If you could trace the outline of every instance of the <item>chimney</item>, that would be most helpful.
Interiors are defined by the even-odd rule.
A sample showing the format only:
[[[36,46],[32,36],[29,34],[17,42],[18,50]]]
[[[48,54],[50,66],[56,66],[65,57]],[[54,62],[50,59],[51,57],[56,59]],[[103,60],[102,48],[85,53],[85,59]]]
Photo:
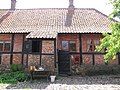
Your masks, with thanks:
[[[73,0],[69,0],[69,4],[68,11],[66,17],[65,25],[66,27],[70,27],[72,24],[72,20],[74,12],[74,8],[75,9],[73,4]]]
[[[73,7],[74,9],[73,0],[69,0],[69,8],[72,7]]]
[[[11,0],[11,10],[15,10],[16,4],[16,0]]]
[[[68,13],[74,14],[74,6],[73,1],[75,0],[69,0],[69,2]]]

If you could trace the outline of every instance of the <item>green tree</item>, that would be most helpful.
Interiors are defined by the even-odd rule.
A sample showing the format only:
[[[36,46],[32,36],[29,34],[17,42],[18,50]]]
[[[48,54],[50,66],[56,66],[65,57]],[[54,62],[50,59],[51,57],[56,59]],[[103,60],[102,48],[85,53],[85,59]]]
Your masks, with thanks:
[[[110,4],[112,4],[113,8],[113,10],[111,14],[110,13],[110,18],[117,17],[119,17],[120,15],[120,0],[110,0]]]
[[[120,22],[115,22],[111,24],[110,29],[112,30],[110,34],[107,33],[102,35],[105,37],[101,40],[101,42],[100,46],[97,47],[97,51],[101,51],[105,50],[106,54],[104,56],[105,61],[107,61],[112,60],[116,58],[116,55],[119,51],[120,53]],[[110,2],[113,6],[113,11],[110,15],[110,18],[117,17],[119,17],[120,15],[120,0],[110,0]]]

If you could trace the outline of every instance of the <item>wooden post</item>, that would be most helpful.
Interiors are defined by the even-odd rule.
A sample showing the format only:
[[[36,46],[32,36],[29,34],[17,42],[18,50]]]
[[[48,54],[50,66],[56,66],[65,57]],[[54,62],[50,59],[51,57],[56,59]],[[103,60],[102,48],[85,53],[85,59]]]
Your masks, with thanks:
[[[54,63],[56,69],[56,38],[54,41]]]
[[[1,63],[1,56],[2,54],[0,52],[0,65]]]
[[[14,63],[13,62],[13,53],[14,41],[14,34],[12,34],[11,47],[11,51],[10,60],[10,64]]]
[[[25,35],[23,33],[23,37],[22,46],[22,61],[21,62],[23,66],[24,55],[24,51],[25,43]]]
[[[120,65],[120,53],[118,53],[118,65]]]
[[[95,65],[95,59],[94,52],[92,55],[93,65]]]
[[[79,34],[79,42],[80,46],[79,44],[80,57],[80,64],[81,66],[83,62],[82,57],[82,39],[81,35],[83,34]]]
[[[40,60],[39,63],[41,67],[41,60],[42,48],[42,40],[40,38],[40,53],[39,51],[40,58]]]

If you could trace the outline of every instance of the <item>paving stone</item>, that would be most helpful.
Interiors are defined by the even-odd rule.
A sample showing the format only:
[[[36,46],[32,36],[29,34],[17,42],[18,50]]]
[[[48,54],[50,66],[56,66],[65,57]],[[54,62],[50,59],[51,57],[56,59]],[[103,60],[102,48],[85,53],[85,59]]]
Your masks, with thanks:
[[[31,81],[20,82],[15,85],[12,85],[0,84],[0,90],[2,89],[6,89],[4,88],[9,89],[33,89],[48,90],[120,90],[120,75],[111,75],[105,76],[107,75],[103,75],[99,76],[92,76],[88,77],[88,76],[83,77],[77,76],[61,77],[58,79],[53,83],[49,82],[51,81],[47,82],[44,80],[35,80],[31,82]]]

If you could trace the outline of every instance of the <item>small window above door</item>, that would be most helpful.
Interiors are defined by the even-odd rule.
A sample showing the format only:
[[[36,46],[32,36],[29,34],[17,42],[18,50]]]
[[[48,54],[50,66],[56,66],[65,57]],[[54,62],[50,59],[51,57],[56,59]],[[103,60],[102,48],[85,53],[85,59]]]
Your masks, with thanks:
[[[67,51],[69,51],[68,41],[62,41],[62,50]]]
[[[69,51],[71,52],[75,52],[76,50],[76,45],[75,41],[70,41],[69,44]]]
[[[66,51],[75,52],[76,50],[76,42],[74,41],[62,41],[62,50]]]

